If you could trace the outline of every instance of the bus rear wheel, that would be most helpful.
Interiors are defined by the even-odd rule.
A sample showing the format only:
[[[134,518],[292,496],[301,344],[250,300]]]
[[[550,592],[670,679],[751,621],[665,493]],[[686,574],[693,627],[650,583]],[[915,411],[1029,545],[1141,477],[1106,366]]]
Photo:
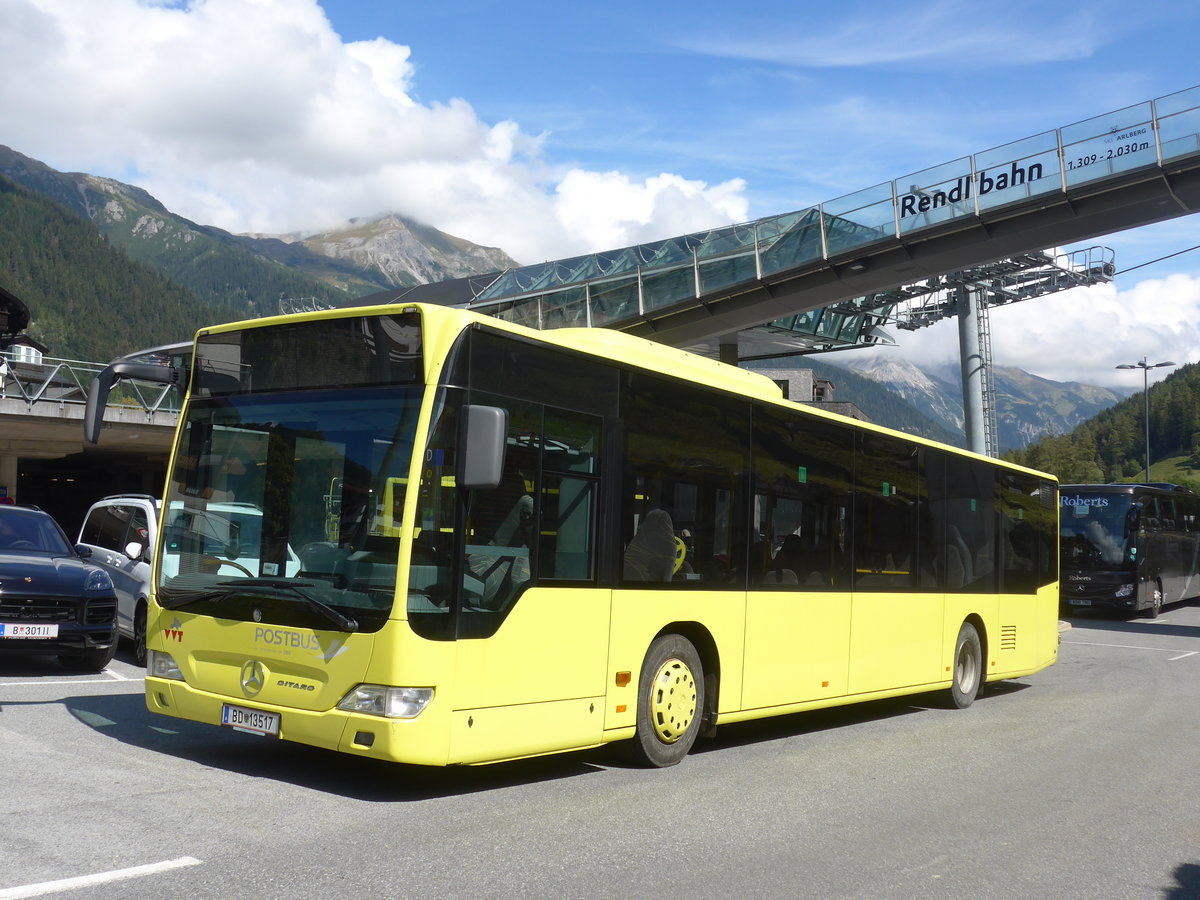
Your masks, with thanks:
[[[960,629],[956,642],[952,666],[952,684],[950,690],[950,699],[955,708],[963,709],[970,706],[978,694],[982,683],[983,671],[981,641],[977,630],[973,624],[965,622]]]
[[[699,734],[703,716],[705,697],[703,666],[699,655],[690,641],[680,635],[670,634],[657,638],[649,648],[640,673],[635,737],[630,748],[635,762],[654,767],[674,766],[687,755]]]

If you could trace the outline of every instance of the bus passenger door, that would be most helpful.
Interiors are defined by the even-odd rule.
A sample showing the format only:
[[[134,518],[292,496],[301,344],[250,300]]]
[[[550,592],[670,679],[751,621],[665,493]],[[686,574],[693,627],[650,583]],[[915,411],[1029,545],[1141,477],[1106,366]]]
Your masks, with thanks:
[[[492,635],[476,639],[460,638],[457,642],[457,660],[453,694],[454,720],[451,742],[451,762],[468,762],[504,759],[599,743],[603,726],[611,590],[603,589],[537,587],[525,591]]]
[[[509,433],[501,485],[495,489],[470,491],[458,609],[457,668],[453,692],[452,762],[469,762],[510,758],[599,743],[603,727],[611,590],[597,587],[595,555],[599,489],[597,454],[600,418],[508,400]]]

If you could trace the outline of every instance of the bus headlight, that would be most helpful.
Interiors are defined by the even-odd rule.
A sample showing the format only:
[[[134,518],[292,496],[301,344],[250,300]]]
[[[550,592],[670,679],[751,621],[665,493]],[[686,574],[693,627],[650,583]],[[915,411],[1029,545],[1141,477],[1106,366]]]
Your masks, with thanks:
[[[1123,598],[1131,596],[1135,590],[1135,584],[1123,584],[1116,589],[1115,596],[1117,598]]]
[[[338,709],[390,718],[413,718],[420,714],[431,700],[434,692],[433,688],[398,687],[368,684],[360,684],[349,692],[337,705]]]
[[[176,662],[169,653],[152,650],[147,650],[147,676],[175,680],[184,680],[182,673]]]

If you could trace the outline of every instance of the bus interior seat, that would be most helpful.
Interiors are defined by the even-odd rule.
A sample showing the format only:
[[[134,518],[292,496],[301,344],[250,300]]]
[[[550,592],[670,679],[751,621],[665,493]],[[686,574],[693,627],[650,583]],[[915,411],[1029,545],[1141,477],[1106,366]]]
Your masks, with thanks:
[[[676,554],[676,545],[671,517],[664,509],[652,509],[646,513],[625,551],[624,557],[623,578],[627,581],[640,581],[663,582],[671,581],[674,573]]]
[[[768,570],[762,580],[763,584],[784,584],[799,585],[799,578],[793,570],[785,568]]]
[[[523,493],[517,500],[512,508],[498,527],[494,536],[490,543],[499,546],[525,546],[524,527],[532,517],[533,507],[533,497],[527,493]]]

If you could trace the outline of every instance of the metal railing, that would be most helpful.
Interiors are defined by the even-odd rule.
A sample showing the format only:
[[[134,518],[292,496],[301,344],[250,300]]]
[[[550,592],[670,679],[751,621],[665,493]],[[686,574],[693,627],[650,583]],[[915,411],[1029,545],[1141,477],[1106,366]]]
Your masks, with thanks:
[[[858,259],[890,241],[908,239],[960,219],[985,217],[1081,189],[1101,188],[1106,181],[1116,184],[1145,171],[1162,171],[1194,165],[1200,157],[1200,87],[1195,87],[952,161],[795,212],[615,250],[506,270],[473,298],[471,308],[539,329],[568,325],[613,326],[731,286],[748,283],[823,261],[844,261],[852,272]]]
[[[88,389],[95,376],[104,368],[106,364],[63,359],[43,358],[39,361],[14,359],[9,354],[0,353],[0,399],[16,399],[30,406],[36,403],[48,403],[82,405],[86,404]],[[124,382],[109,395],[108,407],[140,409],[150,415],[159,412],[178,413],[181,406],[178,391],[172,386],[134,380]]]

